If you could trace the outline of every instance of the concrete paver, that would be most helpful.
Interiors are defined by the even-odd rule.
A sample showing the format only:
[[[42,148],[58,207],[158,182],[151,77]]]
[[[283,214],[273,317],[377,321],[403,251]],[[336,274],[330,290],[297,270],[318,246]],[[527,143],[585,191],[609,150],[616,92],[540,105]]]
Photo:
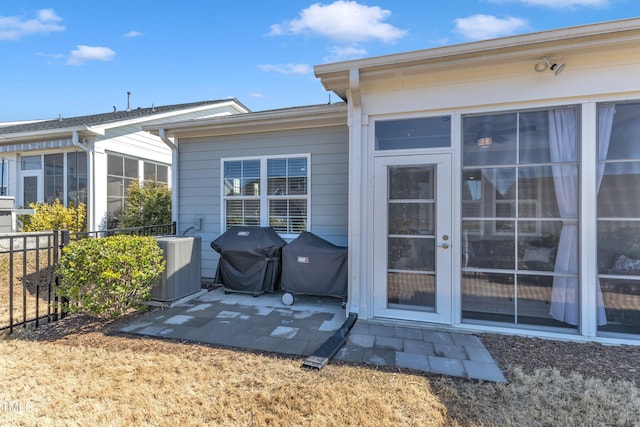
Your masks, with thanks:
[[[122,332],[166,338],[176,338],[196,342],[255,350],[305,356],[310,355],[338,330],[347,318],[339,299],[298,295],[293,306],[284,306],[279,293],[265,294],[255,297],[247,294],[235,293],[225,294],[222,288],[218,288],[168,308],[157,309],[121,328]],[[346,342],[335,355],[335,359],[351,363],[360,363],[399,368],[487,381],[506,382],[503,374],[478,337],[473,335],[418,327],[401,326],[358,320],[347,336]]]

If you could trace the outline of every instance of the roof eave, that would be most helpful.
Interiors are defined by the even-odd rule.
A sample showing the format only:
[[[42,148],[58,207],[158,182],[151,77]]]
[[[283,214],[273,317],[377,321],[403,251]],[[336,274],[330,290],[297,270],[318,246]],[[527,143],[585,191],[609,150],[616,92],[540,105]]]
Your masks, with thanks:
[[[104,135],[106,129],[123,126],[131,125],[151,121],[156,121],[180,115],[185,114],[213,109],[217,109],[222,107],[229,106],[233,107],[240,113],[247,113],[251,111],[234,99],[230,99],[227,101],[199,106],[186,109],[177,110],[155,114],[147,116],[124,120],[111,122],[103,124],[91,126],[91,129]]]
[[[345,99],[346,91],[349,86],[349,70],[358,69],[361,73],[383,71],[391,69],[398,70],[402,68],[420,66],[433,67],[458,61],[485,61],[489,58],[498,58],[548,55],[551,50],[561,48],[565,49],[593,47],[614,44],[618,45],[625,42],[637,42],[640,37],[640,17],[630,19],[547,31],[435,48],[343,62],[318,65],[314,67],[315,76],[320,78],[325,89],[335,92]]]
[[[143,126],[143,129],[157,135],[162,128],[167,136],[182,138],[189,137],[216,136],[232,134],[239,134],[330,126],[347,124],[347,108],[345,104],[332,104],[320,106],[305,107],[257,112],[181,122]]]
[[[74,132],[83,135],[99,135],[99,133],[86,126],[77,126],[75,127],[61,128],[46,130],[4,134],[0,134],[0,144],[8,142],[15,143],[34,141],[39,141],[47,139],[51,140],[56,139],[71,138]]]

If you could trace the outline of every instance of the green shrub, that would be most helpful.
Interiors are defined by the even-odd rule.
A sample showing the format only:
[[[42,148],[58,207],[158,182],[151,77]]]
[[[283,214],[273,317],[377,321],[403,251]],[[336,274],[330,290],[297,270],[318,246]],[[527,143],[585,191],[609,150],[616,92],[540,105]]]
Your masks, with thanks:
[[[143,302],[151,299],[151,289],[158,281],[166,263],[161,249],[153,237],[120,235],[102,238],[77,240],[65,247],[56,269],[62,277],[56,288],[58,295],[69,300],[66,308],[72,313],[82,313],[97,317],[117,317],[131,309],[140,309],[144,307]]]
[[[135,181],[128,189],[127,196],[123,210],[118,214],[118,226],[123,228],[167,224],[171,223],[171,193],[166,184],[155,182],[146,182],[141,186]]]
[[[80,203],[77,208],[72,205],[66,208],[58,198],[52,203],[33,203],[28,206],[36,212],[31,215],[20,215],[19,219],[22,225],[22,231],[28,232],[56,230],[62,230],[85,231],[86,207],[85,203]]]

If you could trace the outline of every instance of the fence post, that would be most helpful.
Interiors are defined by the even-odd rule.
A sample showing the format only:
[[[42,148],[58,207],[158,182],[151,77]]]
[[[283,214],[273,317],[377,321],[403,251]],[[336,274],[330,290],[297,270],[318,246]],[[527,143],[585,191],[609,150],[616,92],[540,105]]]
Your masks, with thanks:
[[[14,294],[13,296],[14,288],[13,284],[14,276],[14,236],[10,236],[9,257],[9,334],[13,333],[13,322],[14,318],[13,314],[14,304]]]

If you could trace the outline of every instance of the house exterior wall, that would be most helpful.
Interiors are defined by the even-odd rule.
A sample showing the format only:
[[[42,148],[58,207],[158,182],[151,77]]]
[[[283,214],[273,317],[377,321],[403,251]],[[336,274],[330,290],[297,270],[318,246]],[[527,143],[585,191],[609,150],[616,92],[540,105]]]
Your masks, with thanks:
[[[179,143],[179,166],[178,170],[179,202],[178,234],[199,235],[202,239],[202,278],[213,278],[216,272],[218,256],[209,244],[222,233],[221,204],[221,159],[228,158],[301,154],[310,154],[311,164],[311,216],[309,230],[334,244],[347,245],[348,132],[346,126],[332,126],[308,129],[290,130],[201,138],[180,138]],[[194,220],[202,218],[202,230],[193,230]]]
[[[93,229],[106,228],[108,212],[107,199],[107,163],[109,154],[114,154],[130,158],[164,164],[170,166],[172,162],[171,149],[158,137],[141,130],[139,124],[130,124],[130,125],[107,129],[104,136],[95,141],[93,153],[93,165],[95,173],[93,177],[93,202],[92,219]]]
[[[151,162],[169,165],[169,185],[171,181],[172,150],[157,136],[142,130],[140,120],[132,120],[120,126],[105,127],[103,136],[97,137],[94,143],[93,167],[94,171],[93,180],[93,195],[92,200],[93,208],[90,223],[92,229],[105,228],[107,224],[108,211],[107,200],[107,161],[109,153]],[[180,121],[226,116],[240,112],[235,103],[230,103],[214,107],[209,106],[186,113],[176,114],[166,114],[154,120],[145,120],[143,125],[152,125],[159,122],[168,123]]]
[[[401,112],[444,111],[502,108],[507,105],[516,106],[556,103],[570,103],[574,100],[609,96],[616,93],[620,96],[637,91],[638,86],[634,79],[640,63],[637,57],[638,49],[633,46],[596,53],[573,56],[564,54],[561,59],[567,63],[565,70],[557,76],[550,72],[538,73],[534,71],[535,58],[518,59],[505,63],[487,61],[467,66],[452,65],[446,69],[415,71],[408,75],[400,73],[394,78],[379,78],[361,82],[363,115],[396,114]]]
[[[141,158],[156,162],[167,164],[171,164],[171,150],[159,138],[141,130],[139,126],[131,125],[115,129],[111,129],[107,131],[104,139],[96,141],[96,148],[106,151],[128,155],[132,157]]]
[[[580,50],[563,50],[557,46],[557,54],[567,66],[561,74],[534,71],[534,64],[541,55],[523,54],[506,58],[468,59],[443,64],[408,67],[382,71],[363,71],[356,76],[358,103],[351,94],[349,115],[351,123],[355,124],[351,137],[351,179],[353,183],[350,239],[351,259],[349,309],[358,312],[361,318],[377,317],[374,311],[373,267],[378,262],[369,246],[376,208],[374,204],[373,167],[375,157],[389,155],[374,151],[374,132],[376,120],[436,116],[450,116],[452,125],[451,148],[440,149],[406,150],[399,153],[410,156],[420,153],[446,152],[452,155],[453,167],[451,172],[454,226],[452,230],[453,262],[452,290],[453,294],[452,325],[471,329],[500,331],[509,329],[498,326],[469,324],[461,317],[461,275],[462,257],[460,248],[462,240],[461,220],[462,122],[466,115],[518,111],[576,105],[580,115],[580,176],[581,182],[580,205],[580,318],[576,331],[554,331],[544,328],[535,328],[540,336],[566,336],[594,338],[598,335],[595,288],[597,255],[594,249],[596,242],[596,177],[597,103],[607,101],[616,102],[640,100],[640,46],[631,43],[605,49],[590,47]]]
[[[161,122],[166,123],[188,120],[218,117],[248,112],[236,99],[212,103],[195,103],[182,106],[161,107],[150,117],[151,109],[145,109],[141,112],[134,111],[114,116],[110,113],[102,115],[75,117],[64,120],[58,120],[39,124],[40,121],[8,123],[3,124],[4,130],[11,125],[20,127],[3,133],[3,143],[0,147],[7,171],[5,186],[7,195],[15,196],[16,204],[23,204],[23,176],[29,176],[30,182],[36,175],[38,180],[38,199],[52,195],[47,193],[43,183],[46,172],[44,167],[39,170],[21,171],[20,160],[21,156],[38,156],[87,151],[87,192],[88,228],[94,230],[106,226],[107,208],[107,156],[111,153],[139,160],[141,168],[143,161],[169,166],[169,184],[171,180],[172,150],[158,137],[142,130],[143,126]],[[64,167],[65,181],[71,168]],[[18,126],[31,124],[35,126]]]

